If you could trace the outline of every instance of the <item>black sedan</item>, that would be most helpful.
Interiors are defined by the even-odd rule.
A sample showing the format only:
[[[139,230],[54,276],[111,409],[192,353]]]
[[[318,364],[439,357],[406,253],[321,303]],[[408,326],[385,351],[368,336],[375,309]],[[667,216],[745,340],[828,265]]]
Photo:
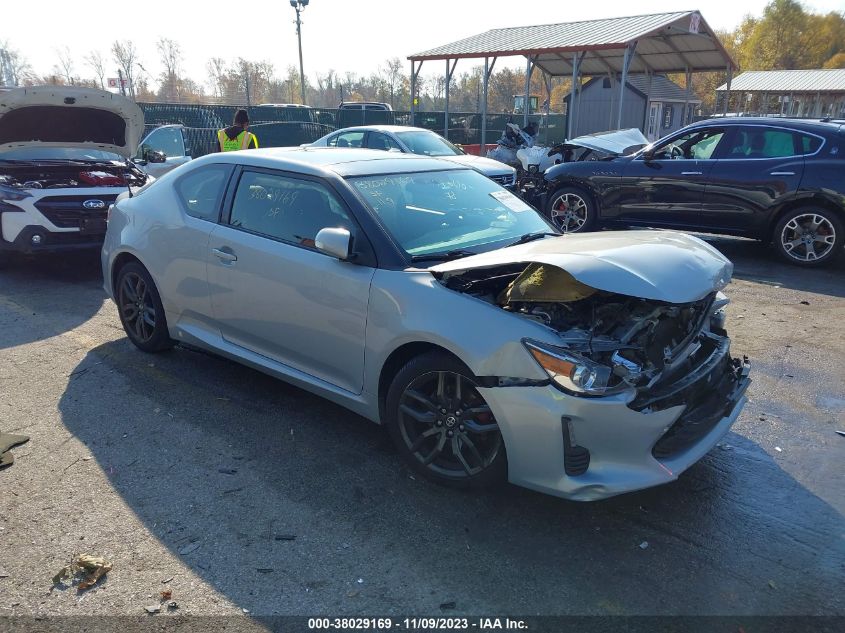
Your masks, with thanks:
[[[566,232],[586,231],[613,225],[666,227],[749,237],[773,243],[781,256],[789,262],[804,266],[817,266],[830,262],[842,252],[845,239],[845,125],[839,121],[734,117],[699,121],[629,156],[597,161],[561,163],[547,170],[545,211],[556,226]]]

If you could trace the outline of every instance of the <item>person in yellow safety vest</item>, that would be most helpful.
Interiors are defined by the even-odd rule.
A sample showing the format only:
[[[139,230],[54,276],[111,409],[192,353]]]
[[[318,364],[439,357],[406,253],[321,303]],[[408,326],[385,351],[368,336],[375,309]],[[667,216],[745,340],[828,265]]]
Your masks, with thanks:
[[[256,136],[248,131],[249,123],[248,112],[244,109],[239,109],[235,115],[233,125],[224,129],[218,130],[217,135],[220,151],[224,152],[258,148],[258,141]]]

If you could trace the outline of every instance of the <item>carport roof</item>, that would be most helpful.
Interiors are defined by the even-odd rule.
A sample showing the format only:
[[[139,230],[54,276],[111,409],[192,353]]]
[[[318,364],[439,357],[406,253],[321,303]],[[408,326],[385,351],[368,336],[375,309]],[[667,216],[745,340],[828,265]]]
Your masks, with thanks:
[[[784,93],[789,92],[803,92],[816,93],[845,92],[845,69],[812,69],[810,70],[783,70],[761,71],[747,71],[734,78],[731,84],[731,91]],[[723,84],[716,90],[723,92],[727,90],[727,84]]]
[[[655,72],[664,73],[723,71],[729,66],[737,67],[699,11],[675,12],[542,25],[495,29],[409,56],[413,61],[524,55],[533,58],[537,67],[554,76],[571,75],[573,54],[584,53],[579,69],[583,76],[622,73],[625,48],[636,43],[635,53],[629,67],[631,73]]]

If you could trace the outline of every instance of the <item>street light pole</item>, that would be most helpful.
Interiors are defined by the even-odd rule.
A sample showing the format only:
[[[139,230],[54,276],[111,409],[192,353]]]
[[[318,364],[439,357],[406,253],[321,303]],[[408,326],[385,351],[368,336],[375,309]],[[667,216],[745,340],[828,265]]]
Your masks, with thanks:
[[[304,106],[305,104],[305,88],[301,35],[301,22],[300,13],[308,4],[310,0],[290,0],[290,4],[296,10],[296,29],[298,40],[299,53],[300,75],[301,101]]]

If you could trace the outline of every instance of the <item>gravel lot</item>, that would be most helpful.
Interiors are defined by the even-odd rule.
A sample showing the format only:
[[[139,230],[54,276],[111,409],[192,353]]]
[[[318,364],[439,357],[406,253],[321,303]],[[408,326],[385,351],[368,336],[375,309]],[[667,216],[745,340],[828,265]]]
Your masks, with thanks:
[[[388,614],[690,614],[845,615],[845,439],[834,432],[845,429],[845,264],[814,272],[782,265],[755,241],[712,239],[737,264],[728,325],[735,352],[748,354],[754,366],[749,404],[727,440],[673,484],[592,504],[569,502],[510,486],[484,493],[460,493],[414,479],[400,463],[382,429],[326,401],[233,363],[186,349],[150,357],[135,350],[124,336],[113,304],[104,297],[97,255],[53,258],[0,271],[0,430],[31,435],[30,442],[13,450],[16,463],[0,473],[0,615],[141,615],[168,587],[182,614]],[[53,589],[51,578],[73,555],[85,552],[107,557],[115,568],[92,590]]]

